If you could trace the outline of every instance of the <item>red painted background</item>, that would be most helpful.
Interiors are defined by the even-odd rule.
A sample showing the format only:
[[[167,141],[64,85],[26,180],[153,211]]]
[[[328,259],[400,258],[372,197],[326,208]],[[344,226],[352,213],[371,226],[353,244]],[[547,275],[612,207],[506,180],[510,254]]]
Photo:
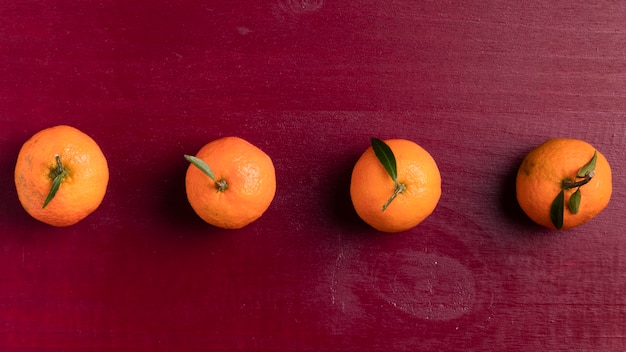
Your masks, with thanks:
[[[343,350],[348,351],[624,351],[626,347],[626,253],[624,176],[626,137],[626,4],[619,1],[345,1],[317,0],[215,1],[10,1],[0,2],[0,350],[7,351]],[[20,145],[35,132],[56,124],[71,124],[93,137],[105,152],[111,172],[108,192],[101,207],[85,220],[69,228],[53,228],[30,218],[21,208],[13,184],[13,170]],[[614,194],[608,208],[590,223],[559,233],[542,229],[526,218],[515,201],[514,180],[518,165],[529,150],[550,137],[584,138],[604,154],[613,166]],[[419,226],[402,234],[379,234],[359,220],[351,206],[348,191],[351,169],[371,137],[411,139],[426,148],[440,164],[444,192],[435,213]],[[240,231],[219,230],[202,222],[187,203],[184,189],[185,153],[194,153],[205,143],[224,135],[240,135],[270,154],[276,166],[278,187],[274,201],[263,218]]]

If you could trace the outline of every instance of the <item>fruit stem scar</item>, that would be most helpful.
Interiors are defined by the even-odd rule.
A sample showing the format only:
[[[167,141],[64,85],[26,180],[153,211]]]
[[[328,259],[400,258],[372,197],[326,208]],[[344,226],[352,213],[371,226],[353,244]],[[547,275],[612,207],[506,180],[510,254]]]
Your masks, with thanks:
[[[56,163],[56,167],[52,169],[49,176],[52,180],[51,188],[43,204],[42,208],[45,208],[49,203],[55,196],[60,186],[63,179],[67,174],[67,171],[62,164],[60,156],[57,153],[55,156]]]
[[[216,181],[216,189],[220,192],[224,192],[227,188],[228,190],[228,184],[226,180],[224,179],[220,179],[222,180]]]
[[[395,185],[394,189],[394,193],[392,195],[386,202],[382,207],[382,211],[384,212],[390,204],[398,195],[402,193],[406,190],[406,186],[402,183],[396,182]]]

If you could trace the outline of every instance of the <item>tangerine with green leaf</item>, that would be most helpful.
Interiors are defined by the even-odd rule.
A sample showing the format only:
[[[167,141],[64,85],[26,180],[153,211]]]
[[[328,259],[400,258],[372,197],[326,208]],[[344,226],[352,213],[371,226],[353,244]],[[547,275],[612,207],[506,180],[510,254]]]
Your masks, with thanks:
[[[567,229],[575,227],[587,222],[596,216],[608,205],[612,192],[612,178],[611,169],[606,157],[588,143],[581,140],[565,138],[555,138],[547,141],[530,151],[523,160],[519,168],[516,179],[516,194],[518,202],[523,211],[535,222],[545,227],[553,229]]]
[[[383,232],[401,232],[414,227],[431,215],[439,201],[441,194],[441,176],[436,162],[428,152],[416,143],[405,139],[393,139],[384,141],[372,137],[370,147],[363,153],[354,166],[351,177],[350,192],[353,205],[360,218],[376,229]]]
[[[19,152],[15,168],[14,179],[19,200],[26,211],[34,218],[51,225],[60,227],[73,225],[86,217],[98,208],[105,195],[109,178],[109,173],[107,161],[99,146],[92,138],[76,128],[65,125],[61,125],[41,130],[24,143]]]
[[[227,229],[239,229],[260,218],[269,207],[274,197],[276,190],[276,183],[275,170],[271,158],[259,148],[239,137],[224,137],[208,143],[194,156],[184,155],[190,163],[186,176],[186,190],[188,201],[198,216],[211,225]]]

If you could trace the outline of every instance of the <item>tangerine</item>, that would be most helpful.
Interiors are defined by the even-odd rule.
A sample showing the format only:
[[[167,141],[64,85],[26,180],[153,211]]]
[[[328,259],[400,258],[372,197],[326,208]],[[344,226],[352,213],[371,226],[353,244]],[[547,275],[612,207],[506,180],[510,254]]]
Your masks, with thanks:
[[[350,186],[350,192],[353,205],[359,217],[371,226],[382,232],[398,232],[407,230],[417,225],[431,215],[439,201],[441,194],[441,177],[437,164],[431,155],[419,145],[411,141],[403,139],[395,139],[383,141],[373,138],[372,144],[360,157],[353,168]]]
[[[563,138],[555,138],[547,141],[530,151],[523,160],[519,168],[516,179],[516,194],[518,202],[523,211],[535,222],[545,227],[553,229],[567,229],[578,226],[589,221],[597,215],[608,205],[612,191],[612,178],[610,165],[605,157],[590,144],[582,140]]]
[[[99,146],[90,136],[71,126],[61,125],[39,131],[23,144],[19,152],[15,168],[14,179],[19,200],[26,211],[34,218],[50,225],[61,227],[73,225],[83,219],[97,209],[105,196],[109,178],[109,173],[107,161]]]
[[[188,201],[198,216],[208,223],[218,227],[229,229],[236,229],[241,228],[258,219],[269,207],[274,197],[276,189],[276,183],[275,170],[271,158],[259,148],[239,137],[224,137],[208,143],[200,149],[196,156],[185,155],[186,159],[192,163],[188,168],[186,176],[186,190]]]

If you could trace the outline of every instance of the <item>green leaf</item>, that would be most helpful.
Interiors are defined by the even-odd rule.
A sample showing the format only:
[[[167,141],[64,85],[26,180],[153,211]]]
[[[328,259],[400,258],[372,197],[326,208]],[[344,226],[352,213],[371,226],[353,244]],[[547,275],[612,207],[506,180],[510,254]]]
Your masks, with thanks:
[[[210,167],[201,159],[194,156],[186,155],[184,155],[185,159],[195,166],[208,176],[211,180],[215,181],[215,177]]]
[[[581,204],[581,195],[580,188],[578,188],[570,197],[568,205],[570,210],[573,214],[577,214],[579,210],[580,202]]]
[[[579,178],[583,178],[592,173],[595,169],[597,157],[597,151],[594,151],[594,152],[593,156],[589,162],[579,169],[577,176]]]
[[[397,169],[395,156],[389,146],[383,141],[379,139],[375,138],[371,138],[372,147],[376,156],[392,179],[393,181],[397,183]]]
[[[44,208],[50,203],[57,193],[60,187],[61,183],[63,179],[67,174],[67,170],[63,166],[59,155],[55,155],[56,162],[58,166],[50,172],[50,177],[53,177],[51,188],[43,204],[42,208]]]
[[[550,217],[553,224],[557,229],[561,229],[563,225],[564,207],[564,192],[562,189],[551,204],[550,213]]]
[[[58,191],[59,188],[62,180],[65,175],[65,173],[64,173],[55,177],[53,181],[52,182],[52,186],[48,195],[43,204],[43,208],[45,208],[54,197]]]

